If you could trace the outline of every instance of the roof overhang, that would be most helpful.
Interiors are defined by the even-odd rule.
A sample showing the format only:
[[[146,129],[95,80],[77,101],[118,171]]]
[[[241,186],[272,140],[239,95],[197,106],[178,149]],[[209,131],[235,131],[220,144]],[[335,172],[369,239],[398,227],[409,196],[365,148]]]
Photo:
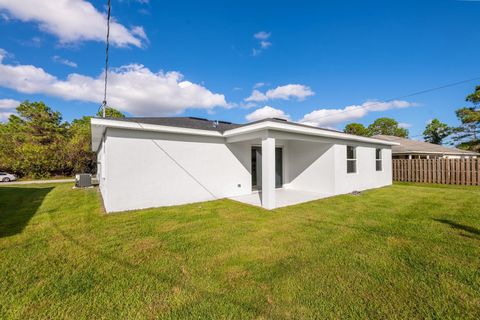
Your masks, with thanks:
[[[352,141],[364,143],[369,143],[379,145],[394,146],[399,145],[399,143],[377,139],[359,136],[312,127],[303,126],[287,123],[282,123],[270,121],[263,121],[265,122],[260,122],[225,131],[223,135],[228,140],[234,141],[234,137],[243,135],[247,136],[253,133],[268,130],[284,132],[303,135],[327,138],[331,139],[348,141]]]
[[[233,142],[242,136],[246,137],[256,133],[265,132],[270,130],[280,132],[326,138],[331,139],[388,146],[394,146],[399,145],[399,143],[377,139],[359,136],[312,127],[303,126],[287,123],[282,123],[270,121],[264,121],[245,125],[241,127],[229,130],[222,133],[217,131],[196,129],[168,126],[141,123],[136,121],[124,121],[112,119],[96,118],[91,118],[92,150],[97,151],[107,128],[116,128],[130,130],[134,130],[180,134],[201,136],[226,138],[226,142]]]
[[[216,131],[195,129],[149,124],[131,121],[122,121],[113,119],[93,118],[91,120],[92,146],[92,150],[97,151],[107,128],[115,128],[131,130],[135,130],[157,132],[192,135],[216,137],[222,137],[221,133]]]

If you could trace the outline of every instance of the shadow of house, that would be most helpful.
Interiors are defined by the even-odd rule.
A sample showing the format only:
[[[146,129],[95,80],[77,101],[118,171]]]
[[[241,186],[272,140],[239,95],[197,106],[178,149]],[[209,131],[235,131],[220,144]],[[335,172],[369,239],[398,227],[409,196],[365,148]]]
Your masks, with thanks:
[[[480,229],[473,227],[457,223],[453,221],[445,219],[433,219],[433,220],[441,223],[446,224],[453,228],[457,230],[460,230],[468,233],[477,237],[480,237]]]
[[[12,236],[22,232],[42,203],[47,195],[54,187],[37,187],[33,188],[9,187],[0,187],[0,238]]]

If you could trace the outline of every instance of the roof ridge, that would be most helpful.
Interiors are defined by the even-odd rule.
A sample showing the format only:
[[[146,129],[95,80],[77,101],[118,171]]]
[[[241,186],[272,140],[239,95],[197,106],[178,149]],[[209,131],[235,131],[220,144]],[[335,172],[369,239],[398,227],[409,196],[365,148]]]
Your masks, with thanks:
[[[373,137],[381,140],[390,141],[395,141],[401,144],[393,148],[393,153],[420,153],[422,152],[427,154],[430,153],[441,153],[448,154],[479,155],[479,153],[472,151],[460,149],[456,147],[452,146],[447,146],[440,144],[435,144],[430,142],[415,140],[407,138],[395,136],[387,135],[375,135],[371,137]]]

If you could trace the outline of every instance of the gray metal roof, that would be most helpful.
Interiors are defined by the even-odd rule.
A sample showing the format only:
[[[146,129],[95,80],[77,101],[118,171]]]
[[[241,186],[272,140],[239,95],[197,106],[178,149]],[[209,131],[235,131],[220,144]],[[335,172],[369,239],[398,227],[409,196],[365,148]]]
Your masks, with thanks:
[[[438,154],[461,155],[480,155],[480,154],[473,152],[456,148],[452,148],[425,142],[412,140],[404,138],[394,136],[384,135],[375,135],[371,137],[374,138],[387,141],[397,142],[401,145],[396,146],[392,146],[392,154]]]

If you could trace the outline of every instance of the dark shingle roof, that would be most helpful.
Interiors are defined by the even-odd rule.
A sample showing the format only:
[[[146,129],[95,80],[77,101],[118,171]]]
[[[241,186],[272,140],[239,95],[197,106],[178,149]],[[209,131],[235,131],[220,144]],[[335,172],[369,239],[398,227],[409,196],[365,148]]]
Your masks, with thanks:
[[[386,135],[373,135],[372,138],[399,143],[400,145],[392,147],[392,154],[426,153],[424,154],[433,153],[438,154],[438,153],[454,155],[478,155],[477,153],[465,150],[455,148],[443,147],[445,146],[419,141],[417,141],[399,137]]]
[[[310,125],[294,122],[279,118],[266,118],[260,120],[240,125],[241,126],[243,126],[250,125],[267,121],[292,125],[298,126],[301,127],[319,129],[327,131],[343,133],[343,132],[337,130],[326,128],[318,127]]]
[[[321,128],[312,126],[289,121],[278,118],[268,118],[244,124],[239,124],[223,121],[218,121],[195,117],[128,117],[124,118],[116,118],[111,120],[116,120],[141,123],[146,124],[162,125],[167,126],[197,129],[222,132],[232,129],[267,121],[282,123],[304,127],[320,129],[335,132],[341,132],[336,130]]]
[[[253,122],[242,124],[237,124],[224,121],[218,121],[195,117],[128,117],[124,118],[108,118],[104,120],[112,120],[126,122],[136,123],[140,125],[143,124],[159,125],[164,126],[213,131],[222,134],[226,131],[242,127],[253,125],[264,122],[272,122],[291,125],[294,126],[314,129],[338,133],[342,133],[344,139],[348,139],[349,136],[355,140],[358,136],[347,134],[337,130],[327,129],[309,125],[289,121],[277,118],[268,118]],[[100,139],[99,132],[97,132],[97,136],[93,133],[96,126],[92,126],[92,145],[95,151],[98,146]],[[104,125],[100,124],[98,125],[101,127]],[[103,118],[95,118],[100,120]]]
[[[166,126],[186,128],[206,130],[214,131],[223,132],[227,130],[239,127],[241,125],[223,121],[218,121],[210,120],[202,118],[192,117],[125,117],[127,118],[112,119],[121,121],[136,122],[146,124],[161,125]]]

